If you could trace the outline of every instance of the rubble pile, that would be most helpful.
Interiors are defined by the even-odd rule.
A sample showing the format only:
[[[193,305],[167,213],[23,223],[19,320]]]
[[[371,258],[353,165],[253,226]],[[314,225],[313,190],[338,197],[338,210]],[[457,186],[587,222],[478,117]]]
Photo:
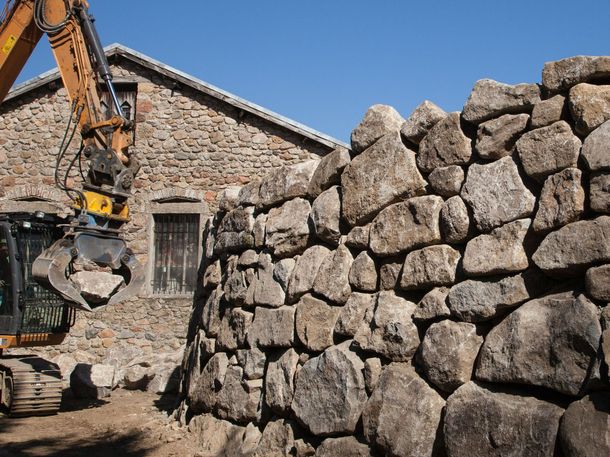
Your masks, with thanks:
[[[506,85],[488,79],[477,82],[461,113],[447,113],[426,100],[405,121],[393,107],[373,105],[352,134],[352,150],[338,149],[318,161],[277,169],[261,180],[225,196],[219,213],[207,224],[205,254],[183,365],[181,417],[208,452],[254,456],[495,456],[499,455],[564,456],[610,456],[610,421],[608,367],[610,352],[610,88],[610,57],[576,57],[545,64],[541,84]]]

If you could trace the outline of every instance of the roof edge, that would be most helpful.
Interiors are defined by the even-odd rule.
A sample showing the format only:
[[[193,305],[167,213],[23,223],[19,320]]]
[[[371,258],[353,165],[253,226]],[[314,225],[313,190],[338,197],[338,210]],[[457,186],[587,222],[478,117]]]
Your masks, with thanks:
[[[172,79],[176,80],[194,89],[207,94],[245,111],[320,143],[332,148],[341,147],[350,149],[349,145],[332,137],[265,108],[226,91],[141,53],[119,43],[114,43],[103,48],[108,57],[118,55]],[[58,69],[52,69],[13,87],[6,96],[4,101],[11,100],[32,90],[59,79],[60,75]]]

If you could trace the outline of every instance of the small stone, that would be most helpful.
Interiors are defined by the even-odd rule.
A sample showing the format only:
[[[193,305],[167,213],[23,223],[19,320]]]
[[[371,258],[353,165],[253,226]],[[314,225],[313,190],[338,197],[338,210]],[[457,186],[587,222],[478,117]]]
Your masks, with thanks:
[[[435,168],[428,177],[430,185],[436,194],[446,197],[450,197],[459,194],[464,180],[464,171],[460,166],[454,165],[450,165],[452,166]]]
[[[263,379],[266,359],[265,353],[257,348],[253,348],[251,349],[240,349],[236,351],[236,354],[239,364],[242,368],[246,379]]]
[[[205,288],[213,288],[217,287],[220,283],[221,279],[221,272],[220,261],[216,260],[209,265],[207,267],[204,274],[203,280],[203,284]]]
[[[351,292],[351,288],[349,282],[349,272],[352,266],[353,258],[350,252],[344,245],[340,245],[337,249],[328,255],[324,260],[320,266],[314,282],[313,289],[315,292],[323,296],[334,303],[343,304],[346,302]]]
[[[359,153],[363,151],[372,145],[380,138],[387,134],[398,132],[405,121],[402,117],[392,106],[378,104],[370,107],[361,122],[353,131],[351,135],[351,145],[354,152]]]
[[[592,265],[610,261],[610,243],[606,240],[610,239],[610,216],[601,216],[593,220],[579,221],[571,223],[548,235],[540,244],[532,259],[536,265],[548,275],[560,277],[574,277],[583,273]]]
[[[377,294],[375,307],[368,309],[365,318],[355,336],[354,341],[362,350],[374,352],[392,361],[407,361],[411,359],[419,345],[419,338],[417,328],[411,318],[416,305],[400,297],[389,291],[384,291]]]
[[[440,227],[443,241],[453,244],[461,244],[467,240],[470,232],[470,219],[467,208],[462,198],[457,195],[446,200],[444,203],[440,213]]]
[[[285,301],[285,293],[281,284],[274,276],[274,265],[270,255],[262,252],[259,256],[259,266],[256,272],[256,277],[253,282],[253,299],[255,304],[273,307],[279,307],[283,305]]]
[[[219,286],[211,292],[204,304],[201,316],[201,327],[209,337],[213,337],[217,336],[220,326],[221,319],[220,314],[220,303],[223,296],[223,292],[221,286]]]
[[[307,249],[297,260],[289,280],[287,293],[289,302],[294,303],[301,296],[313,289],[314,282],[320,266],[331,252],[328,248],[320,245],[314,245]]]
[[[306,197],[310,181],[318,165],[319,160],[310,160],[293,165],[280,167],[274,170],[263,178],[260,185],[259,196],[257,207],[262,208],[268,208],[284,201],[299,197]]]
[[[584,82],[597,81],[610,78],[610,57],[602,56],[575,56],[545,63],[542,74],[542,83],[545,88],[552,92],[556,92],[565,90],[577,84]]]
[[[416,322],[426,322],[443,318],[451,317],[451,312],[446,303],[446,299],[449,292],[449,288],[443,287],[436,287],[426,294],[419,302],[413,314],[413,320]]]
[[[280,285],[283,290],[286,291],[288,287],[289,280],[291,276],[296,263],[295,259],[291,258],[286,258],[278,261],[275,265],[273,269],[273,277]]]
[[[515,115],[507,114],[498,118],[487,121],[479,125],[477,133],[476,150],[480,157],[490,160],[495,160],[512,154],[516,142],[526,129],[530,117],[526,114],[521,114]]]
[[[463,132],[460,125],[460,114],[456,112],[448,115],[434,126],[423,139],[419,146],[419,152],[416,158],[417,164],[420,169],[425,172],[432,172],[435,168],[453,165],[461,165],[469,163],[472,153],[472,142]]]
[[[596,392],[570,404],[563,416],[559,430],[559,440],[564,457],[594,457],[606,455],[610,455],[610,401],[606,392]]]
[[[374,390],[377,385],[378,381],[383,369],[381,359],[377,358],[369,358],[365,360],[364,373],[366,388],[369,394]]]
[[[367,399],[363,374],[364,364],[357,355],[349,350],[350,340],[339,345],[330,347],[319,356],[312,358],[306,362],[296,376],[295,387],[295,392],[292,404],[292,409],[298,421],[316,436],[326,436],[334,434],[353,434]]]
[[[440,389],[446,392],[452,392],[462,385],[470,381],[475,361],[484,339],[478,333],[475,325],[468,323],[445,320],[441,322],[432,324],[427,330],[421,345],[421,358],[425,374],[432,383]]]
[[[357,292],[353,292],[343,307],[341,308],[334,330],[335,334],[346,336],[353,337],[361,326],[365,318],[368,309],[374,307],[376,300],[376,295]]]
[[[371,451],[367,445],[359,442],[355,437],[351,436],[346,437],[332,438],[325,439],[320,446],[316,450],[315,457],[337,457],[341,456],[350,457],[372,457]]]
[[[266,225],[266,235],[265,244],[270,249],[274,256],[280,258],[289,257],[300,254],[305,250],[309,241],[310,237],[309,217],[311,208],[309,202],[301,198],[296,198],[284,203],[280,208],[272,208],[269,212]]]
[[[326,155],[321,159],[310,181],[308,189],[308,195],[313,198],[317,197],[321,193],[334,185],[340,184],[340,178],[343,171],[350,161],[349,151],[345,148],[339,147]]]
[[[527,269],[529,262],[524,247],[524,240],[531,223],[531,219],[522,219],[504,225],[487,234],[479,235],[468,242],[464,253],[462,266],[465,273],[472,276],[488,275],[515,272]]]
[[[340,223],[341,209],[341,194],[339,186],[334,186],[319,195],[312,204],[310,217],[317,237],[327,242],[332,245],[337,246],[341,237]]]
[[[447,403],[444,425],[445,448],[449,457],[526,456],[531,457],[549,457],[555,455],[556,437],[563,409],[551,403],[514,392],[504,392],[493,386],[469,382],[461,387],[450,396]]]
[[[292,346],[294,339],[294,333],[295,307],[283,306],[276,309],[269,309],[261,307],[256,307],[254,320],[248,332],[247,339],[250,347],[268,348],[269,347],[288,347]]]
[[[533,230],[539,232],[554,229],[575,221],[579,219],[584,210],[585,193],[581,184],[581,180],[582,172],[576,168],[568,168],[548,177],[545,182],[539,200],[539,206],[532,225]]]
[[[441,239],[439,224],[439,217],[443,202],[442,198],[437,196],[415,197],[403,202],[397,203],[386,208],[379,213],[372,223],[370,233],[370,247],[373,253],[382,256],[390,256],[409,251],[422,246],[439,243]]]
[[[352,287],[357,290],[368,291],[375,291],[377,288],[377,282],[378,276],[376,266],[374,261],[366,251],[359,253],[352,264],[349,274],[349,282]]]
[[[594,299],[606,302],[610,302],[610,264],[606,264],[598,267],[594,267],[587,270],[585,278],[586,289],[588,294]]]
[[[262,248],[265,244],[266,226],[268,215],[264,213],[260,213],[260,214],[256,216],[254,225],[253,229],[254,243],[255,248]]]
[[[546,387],[567,395],[581,395],[585,388],[592,366],[596,359],[601,337],[601,329],[597,307],[583,295],[577,297],[571,292],[547,296],[527,302],[514,311],[491,331],[486,338],[480,353],[476,374],[477,379],[491,382],[514,383]]]
[[[227,268],[226,279],[224,285],[224,299],[233,305],[240,306],[245,302],[249,285],[246,279],[245,272],[236,268],[234,265],[235,261],[230,263],[234,264]]]
[[[585,138],[581,154],[590,171],[595,171],[610,170],[610,155],[608,152],[608,144],[610,144],[610,121],[606,121]]]
[[[400,274],[402,270],[403,262],[387,261],[381,265],[380,270],[380,290],[392,290],[396,288]]]
[[[430,456],[441,455],[442,441],[437,439],[437,431],[442,418],[442,412],[445,405],[443,398],[415,373],[412,367],[404,363],[392,363],[385,368],[362,414],[363,431],[368,442],[379,447],[384,455],[401,457]]]
[[[407,290],[418,289],[428,289],[432,287],[450,285],[455,282],[457,266],[461,256],[459,252],[447,245],[429,246],[428,247],[415,251],[410,252],[406,257],[402,272],[400,287]]]
[[[568,102],[571,114],[575,122],[575,130],[582,135],[586,135],[590,133],[599,126],[610,119],[610,85],[594,85],[585,83],[581,83],[571,88],[569,93]]]
[[[404,146],[398,133],[385,136],[364,152],[353,159],[345,169],[341,177],[341,183],[343,194],[342,208],[343,216],[350,226],[361,225],[372,220],[381,209],[399,200],[424,193],[426,183],[419,172],[415,164],[415,153]]]
[[[528,176],[541,181],[549,175],[570,167],[576,167],[582,143],[573,133],[568,123],[564,121],[559,121],[551,125],[527,132],[517,142],[516,147],[525,172]]]
[[[474,124],[479,124],[484,121],[504,114],[525,113],[531,112],[533,106],[540,101],[540,90],[536,84],[526,84],[508,85],[487,79],[477,81],[463,109],[463,119]]]
[[[531,118],[531,128],[534,129],[547,126],[565,118],[567,114],[567,109],[566,100],[564,96],[558,94],[546,100],[543,100],[534,105]]]
[[[355,249],[361,250],[365,250],[369,247],[369,242],[370,224],[363,226],[355,226],[348,234],[345,243],[348,247]]]
[[[297,368],[299,356],[294,349],[290,348],[278,357],[270,358],[265,378],[265,402],[272,410],[278,414],[284,414],[288,412],[294,395],[294,379]]]
[[[610,173],[596,173],[591,175],[589,187],[589,196],[590,206],[593,211],[600,213],[610,213]]]
[[[237,266],[244,268],[253,267],[258,267],[259,255],[254,249],[249,249],[241,253],[237,261]]]
[[[426,100],[419,105],[418,105],[409,117],[404,123],[401,128],[401,135],[407,140],[415,144],[419,144],[433,126],[446,117],[447,113],[431,101]]]
[[[531,215],[535,205],[535,198],[532,194],[524,185],[519,175],[517,166],[511,157],[506,157],[490,163],[482,165],[474,164],[470,166],[465,183],[461,192],[461,196],[471,208],[473,212],[474,221],[478,229],[482,231],[488,231],[505,223]]]
[[[543,292],[547,284],[542,275],[533,269],[517,275],[501,278],[494,278],[478,280],[467,280],[453,286],[449,292],[447,302],[451,313],[462,321],[471,322],[483,322],[501,316],[511,309]]]
[[[325,302],[309,295],[304,295],[297,305],[296,318],[296,332],[300,341],[307,350],[315,352],[320,352],[333,344],[333,331],[340,312],[342,308],[330,306]]]

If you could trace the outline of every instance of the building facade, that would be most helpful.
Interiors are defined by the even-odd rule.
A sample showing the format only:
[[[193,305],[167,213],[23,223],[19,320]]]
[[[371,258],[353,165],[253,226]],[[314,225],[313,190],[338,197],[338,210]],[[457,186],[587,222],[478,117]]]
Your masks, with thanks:
[[[131,301],[98,309],[91,313],[80,312],[70,335],[63,344],[46,350],[49,356],[82,351],[102,361],[111,352],[128,348],[136,353],[176,349],[184,342],[201,251],[204,220],[218,208],[218,196],[226,187],[242,185],[268,173],[270,169],[323,156],[343,143],[276,114],[120,45],[112,45],[107,49],[123,111],[136,122],[135,143],[131,150],[140,162],[141,169],[134,183],[133,197],[130,201],[131,221],[126,227],[125,239],[146,268],[146,283],[139,296]],[[62,215],[69,213],[69,198],[54,186],[56,154],[70,114],[70,106],[58,72],[51,71],[13,88],[0,108],[0,206],[0,212],[43,211]],[[79,175],[76,169],[69,173],[68,183],[78,185]],[[80,140],[75,139],[70,149],[77,152]],[[65,173],[67,162],[59,167]]]

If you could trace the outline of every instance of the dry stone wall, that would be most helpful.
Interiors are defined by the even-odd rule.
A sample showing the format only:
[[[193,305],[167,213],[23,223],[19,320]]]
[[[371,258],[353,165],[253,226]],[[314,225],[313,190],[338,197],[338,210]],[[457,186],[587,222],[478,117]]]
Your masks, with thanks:
[[[505,85],[488,79],[477,82],[461,113],[446,113],[430,102],[423,102],[406,121],[391,106],[373,105],[352,134],[352,150],[336,150],[320,160],[278,170],[227,199],[207,227],[205,256],[183,364],[181,420],[189,425],[203,447],[216,455],[296,456],[595,456],[610,455],[610,386],[608,382],[610,327],[610,104],[610,57],[576,57],[544,65],[542,84]]]

